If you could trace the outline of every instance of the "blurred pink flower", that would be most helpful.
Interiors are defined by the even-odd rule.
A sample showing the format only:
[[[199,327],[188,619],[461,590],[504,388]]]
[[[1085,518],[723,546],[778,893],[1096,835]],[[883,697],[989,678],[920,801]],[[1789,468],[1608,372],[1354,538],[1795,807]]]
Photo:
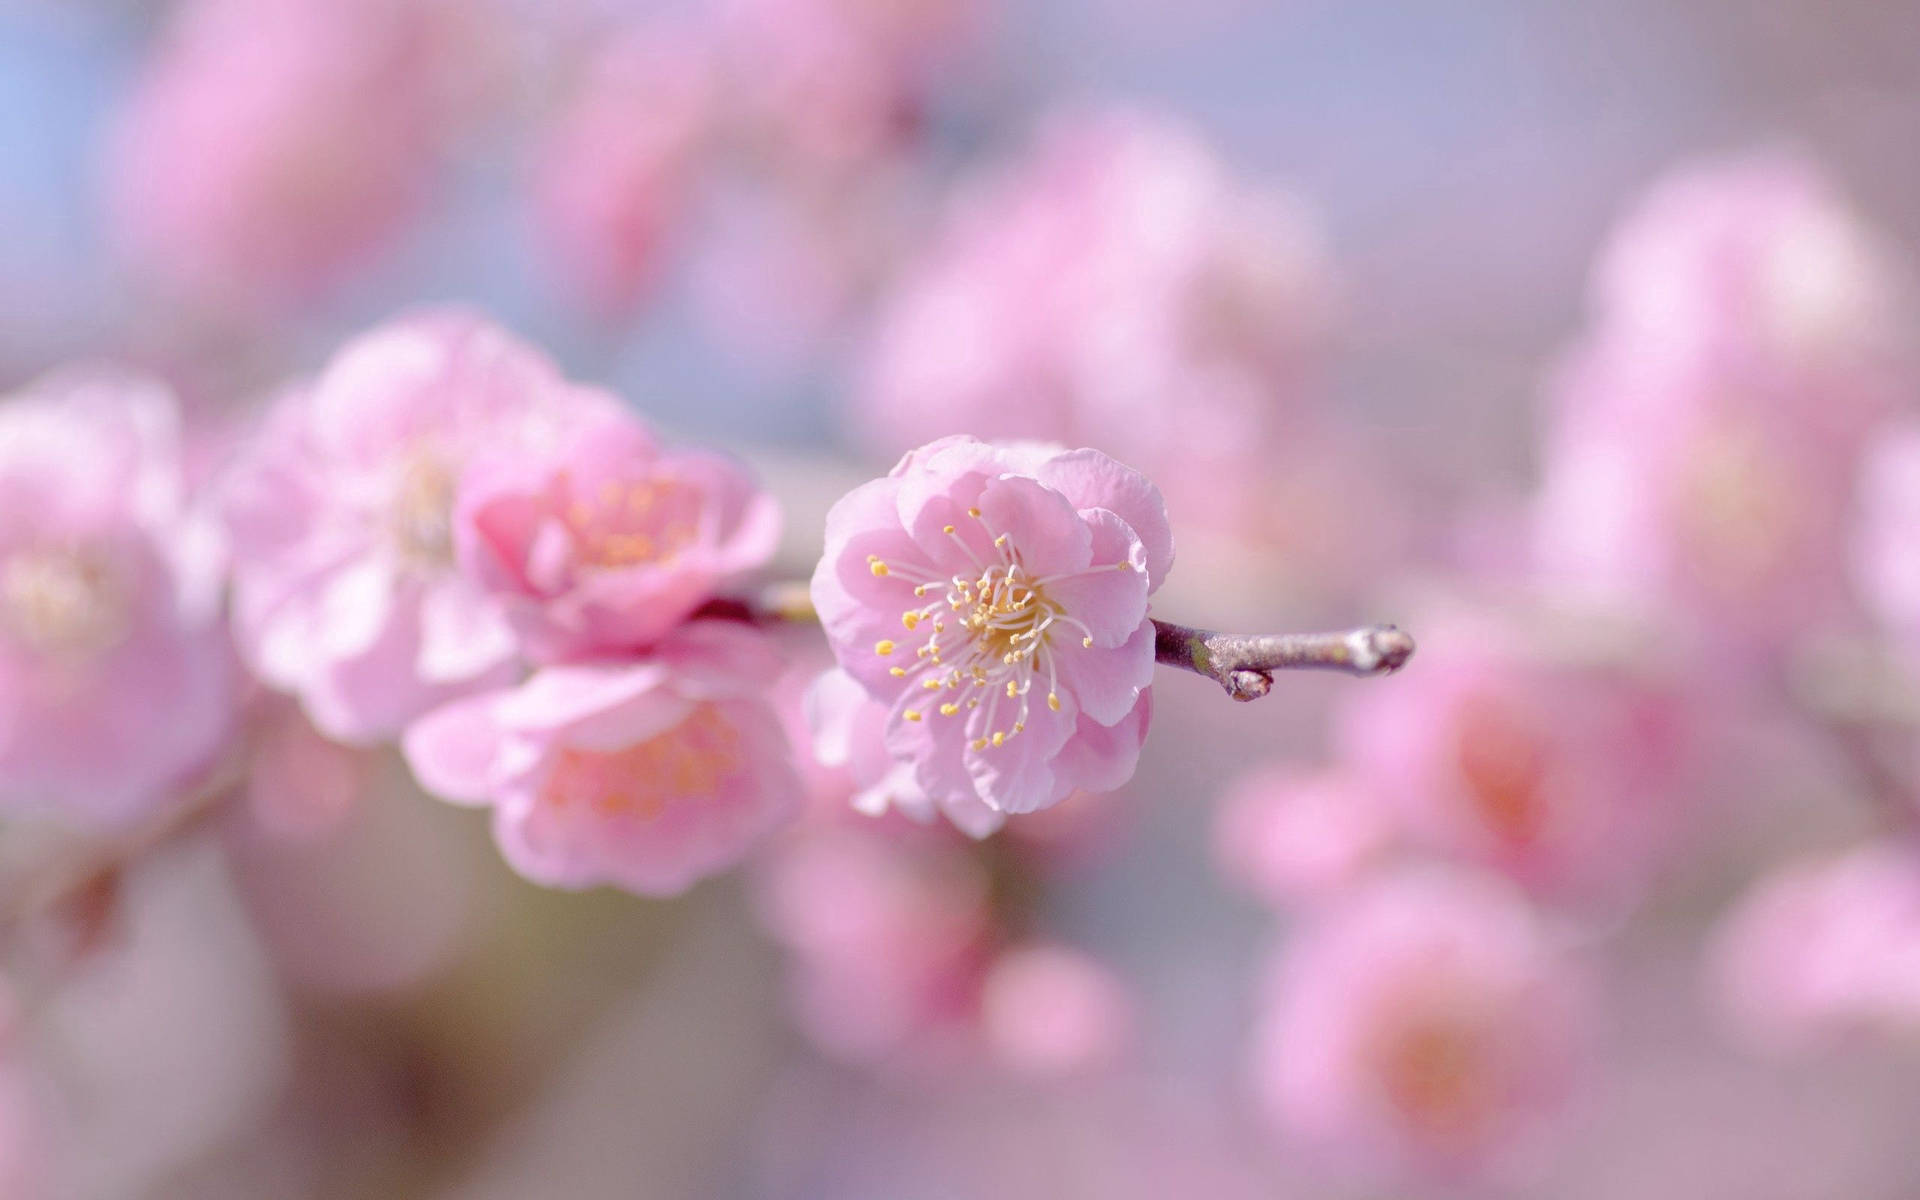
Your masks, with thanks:
[[[1799,862],[1759,881],[1725,919],[1712,953],[1713,984],[1723,1010],[1739,1035],[1753,1047],[1776,1053],[1802,1052],[1855,1037],[1909,1044],[1920,1031],[1920,860],[1911,847],[1888,842],[1872,844],[1836,857]]]
[[[1222,800],[1213,826],[1215,862],[1230,880],[1259,899],[1277,907],[1326,896],[1352,883],[1390,848],[1397,829],[1381,798],[1349,771],[1340,769],[1308,774],[1287,766],[1266,766],[1247,773],[1233,783]]]
[[[1146,478],[1093,450],[1066,451],[1036,444],[996,445],[956,436],[915,450],[887,476],[860,486],[837,503],[827,517],[825,553],[812,579],[812,597],[837,660],[874,699],[889,706],[884,742],[892,756],[913,763],[920,791],[950,812],[975,800],[1003,813],[1029,812],[1054,804],[1076,787],[1110,791],[1130,778],[1147,727],[1155,636],[1146,605],[1172,564],[1172,538],[1160,494]]]
[[[1496,868],[1536,892],[1557,898],[1629,902],[1682,836],[1690,813],[1696,733],[1685,698],[1658,677],[1639,677],[1623,669],[1551,661],[1500,629],[1464,621],[1422,625],[1420,663],[1384,688],[1357,690],[1336,713],[1339,765],[1384,804],[1401,834],[1416,844]]]
[[[936,1064],[975,1046],[981,976],[997,934],[988,900],[987,880],[980,864],[953,841],[926,835],[905,837],[865,824],[817,827],[781,850],[758,876],[758,907],[763,925],[793,956],[788,980],[797,1023],[823,1051],[849,1061],[875,1063],[892,1058],[908,1067]]]
[[[451,802],[492,806],[496,841],[510,864],[525,877],[550,887],[578,889],[609,883],[648,896],[677,894],[701,879],[730,867],[798,812],[801,787],[781,725],[765,695],[781,666],[766,636],[740,624],[705,621],[682,626],[642,658],[546,667],[517,687],[471,696],[430,713],[409,727],[402,743],[407,758],[424,789]]]
[[[962,192],[930,254],[908,273],[880,323],[851,421],[855,434],[876,450],[894,453],[944,434],[1041,438],[1103,447],[1160,482],[1186,523],[1265,537],[1282,536],[1295,511],[1276,503],[1264,480],[1284,481],[1294,469],[1320,477],[1330,444],[1306,401],[1334,303],[1320,236],[1291,198],[1237,181],[1194,133],[1164,119],[1129,113],[1063,114],[1044,127],[1026,158]]]
[[[1860,490],[1861,521],[1853,540],[1855,578],[1866,607],[1901,641],[1910,655],[1920,656],[1920,425],[1908,420],[1880,432],[1862,471]]]
[[[1064,946],[1036,944],[1006,949],[995,958],[983,981],[981,1019],[985,1040],[999,1062],[1023,1074],[1045,1077],[1064,1075],[1112,1065],[1131,1045],[1135,1018],[1132,999],[1121,982],[1106,967],[1083,952]]]
[[[479,686],[505,681],[516,660],[517,642],[499,604],[456,570],[452,509],[467,460],[488,447],[507,445],[538,456],[572,423],[618,407],[610,396],[568,384],[542,354],[475,315],[441,312],[412,316],[378,328],[343,347],[313,384],[284,396],[274,407],[226,482],[225,507],[235,547],[235,622],[241,651],[255,672],[270,686],[297,694],[319,730],[340,741],[362,743],[390,739],[418,713]]]
[[[616,37],[586,65],[582,82],[542,138],[533,179],[535,217],[561,273],[591,309],[610,318],[626,314],[659,276],[663,250],[694,189],[700,158],[715,121],[716,87],[709,49],[691,34],[646,28]]]
[[[986,837],[1000,828],[1006,817],[971,791],[945,794],[938,805],[918,786],[914,762],[890,755],[885,739],[889,710],[843,669],[834,668],[820,674],[805,694],[806,719],[812,733],[812,757],[823,766],[845,768],[854,789],[851,799],[853,809],[874,818],[895,810],[924,825],[942,811],[955,826],[975,838]]]
[[[178,409],[170,392],[157,382],[102,372],[75,372],[47,378],[0,403],[0,689],[0,806],[11,812],[44,807],[75,821],[109,823],[133,819],[174,798],[169,788],[211,757],[232,722],[234,674],[220,607],[224,568],[216,526],[189,502],[183,477]]]
[[[255,720],[245,793],[245,807],[252,829],[269,841],[305,842],[326,839],[353,815],[373,786],[378,767],[377,752],[333,742],[315,729],[297,704],[275,697],[264,701]]]
[[[460,61],[448,33],[453,10],[432,0],[189,0],[178,12],[117,123],[108,148],[106,182],[113,229],[133,264],[166,287],[199,302],[241,313],[250,305],[299,298],[333,281],[386,243],[426,196],[447,131],[449,68]]]
[[[1301,930],[1275,975],[1275,990],[1255,1043],[1255,1082],[1273,1121],[1300,1140],[1348,1157],[1362,1173],[1500,1174],[1517,1168],[1558,1126],[1570,1101],[1587,1032],[1587,1001],[1582,982],[1521,898],[1490,879],[1436,872],[1384,877],[1335,907],[1317,911]]]
[[[1856,470],[1865,437],[1916,379],[1901,334],[1907,311],[1884,252],[1812,168],[1786,157],[1764,157],[1684,171],[1660,183],[1615,236],[1597,268],[1594,324],[1555,384],[1544,451],[1544,484],[1536,514],[1537,554],[1550,579],[1658,622],[1676,615],[1718,644],[1767,649],[1850,616],[1845,554]]]
[[[541,662],[641,647],[659,638],[711,597],[717,585],[766,563],[779,539],[780,507],[740,466],[723,456],[699,451],[664,451],[640,417],[612,407],[590,415],[547,445],[533,448],[506,442],[479,450],[462,473],[454,505],[452,538],[464,574],[501,602],[529,657]]]

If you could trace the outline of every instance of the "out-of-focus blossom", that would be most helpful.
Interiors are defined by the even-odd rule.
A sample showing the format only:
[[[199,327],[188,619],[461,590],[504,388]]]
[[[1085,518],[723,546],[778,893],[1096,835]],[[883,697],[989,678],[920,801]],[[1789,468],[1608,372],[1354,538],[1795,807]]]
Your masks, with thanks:
[[[996,957],[983,980],[981,1019],[986,1041],[998,1061],[1022,1073],[1039,1076],[1057,1076],[1112,1064],[1125,1051],[1132,1038],[1134,1018],[1132,1002],[1123,985],[1101,964],[1073,948],[1051,945],[1031,945],[1008,949]]]
[[[766,563],[779,538],[780,508],[735,462],[714,453],[661,449],[647,426],[631,413],[612,409],[580,423],[544,448],[504,444],[480,449],[461,478],[454,507],[453,539],[458,562],[468,576],[501,601],[529,656],[542,661],[643,647],[663,635],[711,596],[717,584]]]
[[[1861,523],[1854,540],[1854,575],[1867,608],[1902,641],[1909,654],[1920,654],[1920,425],[1907,422],[1884,431],[1878,438],[1863,469],[1860,485]]]
[[[1270,766],[1255,770],[1235,781],[1223,798],[1214,826],[1215,859],[1230,880],[1258,898],[1277,907],[1333,893],[1353,882],[1390,847],[1396,824],[1373,789],[1343,769],[1307,774],[1290,767]]]
[[[824,766],[846,769],[854,789],[851,799],[853,809],[874,818],[895,810],[923,824],[933,820],[937,811],[944,811],[954,825],[975,838],[982,838],[998,830],[1005,821],[1004,813],[987,805],[975,792],[947,793],[938,805],[919,787],[913,762],[891,756],[885,743],[888,707],[870,696],[860,683],[842,669],[823,671],[806,692],[805,707],[814,759]]]
[[[370,789],[377,770],[375,751],[338,744],[317,731],[296,704],[276,698],[265,703],[256,719],[245,791],[245,806],[250,823],[269,839],[299,842],[328,836],[360,806]]]
[[[190,505],[183,479],[178,411],[171,393],[155,382],[105,373],[76,373],[46,379],[0,403],[0,802],[7,809],[46,808],[80,822],[117,822],[136,817],[171,798],[169,787],[211,756],[232,720],[233,671],[219,606],[223,567],[216,528]]]
[[[943,1062],[972,1048],[979,1015],[981,977],[996,938],[985,873],[957,842],[861,825],[816,828],[773,859],[759,879],[760,918],[774,938],[793,955],[789,983],[796,1019],[808,1036],[827,1053],[855,1062],[905,1061],[907,1067]]]
[[[1598,267],[1594,325],[1562,373],[1553,397],[1536,531],[1539,558],[1551,581],[1617,603],[1654,622],[1679,617],[1721,643],[1767,649],[1850,615],[1845,554],[1859,454],[1866,434],[1914,378],[1898,335],[1905,311],[1883,254],[1838,197],[1809,167],[1789,159],[1768,158],[1692,170],[1661,183],[1618,233]]]
[[[1238,182],[1191,131],[1157,118],[1110,113],[1061,117],[1045,128],[1027,159],[963,192],[930,256],[909,274],[880,324],[851,425],[876,450],[894,452],[943,434],[1038,438],[1101,446],[1157,479],[1187,523],[1267,537],[1293,516],[1262,482],[1285,479],[1294,466],[1316,476],[1329,442],[1304,399],[1329,318],[1331,288],[1318,235],[1290,198]]]
[[[314,383],[279,400],[226,482],[225,503],[235,554],[235,621],[241,651],[261,680],[298,696],[315,724],[328,736],[354,744],[389,739],[414,717],[438,703],[505,677],[516,657],[517,641],[497,602],[460,574],[455,561],[453,506],[467,462],[481,450],[508,445],[537,456],[573,423],[618,406],[609,396],[568,384],[544,355],[474,315],[435,313],[403,319],[364,335],[341,349]]]
[[[916,127],[931,72],[963,42],[980,21],[981,0],[909,0],[905,3],[873,3],[868,0],[727,0],[719,12],[720,40],[728,72],[728,89],[743,136],[769,159],[803,171],[838,169],[895,149]]]
[[[1761,880],[1726,918],[1713,954],[1715,991],[1736,1032],[1753,1046],[1774,1053],[1800,1052],[1852,1038],[1910,1043],[1920,1036],[1920,860],[1910,847],[1879,842],[1834,858],[1798,863]]]
[[[1113,790],[1131,777],[1149,717],[1155,638],[1146,603],[1172,564],[1172,538],[1160,494],[1146,478],[1093,450],[1066,451],[1036,444],[996,445],[954,436],[908,454],[887,477],[860,486],[837,503],[827,517],[825,553],[812,579],[812,597],[838,662],[888,711],[884,742],[892,756],[913,763],[920,791],[949,812],[974,800],[1007,814],[1051,806],[1075,788]]]
[[[492,806],[496,840],[509,863],[525,877],[547,886],[578,889],[609,883],[640,894],[672,895],[733,864],[798,811],[800,786],[780,721],[766,698],[781,666],[765,636],[743,625],[704,621],[682,626],[642,658],[549,666],[515,688],[471,696],[434,711],[409,727],[402,746],[424,789],[456,803]]]
[[[453,9],[431,0],[193,0],[182,6],[124,111],[108,148],[106,183],[115,232],[135,266],[171,290],[205,304],[241,313],[248,305],[297,298],[333,281],[385,244],[426,196],[448,131],[448,67],[459,60],[448,36]]]
[[[1503,631],[1471,621],[1423,625],[1419,665],[1386,687],[1357,690],[1335,715],[1339,762],[1392,812],[1397,830],[1418,845],[1494,867],[1541,894],[1585,900],[1627,901],[1674,846],[1687,826],[1697,730],[1682,695],[1669,682],[1617,668],[1552,661]]]
[[[1520,897],[1489,879],[1434,873],[1386,877],[1308,920],[1280,967],[1255,1050],[1256,1085],[1272,1118],[1292,1136],[1352,1160],[1356,1171],[1452,1174],[1511,1171],[1551,1132],[1567,1108],[1586,1038],[1587,1004],[1582,982]]]
[[[683,214],[715,119],[716,87],[708,49],[687,33],[645,30],[621,36],[598,52],[539,148],[534,182],[536,218],[561,272],[592,310],[616,317],[631,309],[658,276],[665,245]]]

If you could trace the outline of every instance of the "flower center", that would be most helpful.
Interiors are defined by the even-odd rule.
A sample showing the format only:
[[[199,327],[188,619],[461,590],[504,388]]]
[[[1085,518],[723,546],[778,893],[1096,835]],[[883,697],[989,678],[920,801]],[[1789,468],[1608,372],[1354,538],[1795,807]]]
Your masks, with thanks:
[[[1459,1022],[1435,1015],[1415,1021],[1389,1035],[1382,1050],[1382,1081],[1387,1097],[1408,1122],[1427,1136],[1447,1140],[1469,1136],[1486,1116],[1489,1083],[1485,1065],[1485,1048],[1475,1031]]]
[[[413,458],[402,473],[389,510],[390,530],[400,555],[410,565],[435,571],[450,566],[453,560],[451,525],[456,480],[454,473],[443,460],[434,455],[423,453]]]
[[[595,566],[614,569],[670,560],[697,539],[701,498],[696,489],[674,480],[645,480],[625,485],[609,481],[569,504],[563,516],[584,561]]]
[[[999,747],[1026,729],[1034,683],[1043,671],[1047,678],[1046,703],[1053,712],[1059,712],[1058,663],[1051,641],[1058,626],[1078,631],[1083,647],[1093,647],[1091,630],[1046,593],[1049,583],[1098,571],[1132,568],[1125,561],[1039,578],[1029,571],[1007,533],[992,535],[993,558],[982,561],[951,524],[942,531],[964,549],[976,568],[943,578],[895,566],[870,555],[869,566],[876,576],[899,574],[914,583],[914,598],[928,602],[902,611],[901,623],[910,634],[926,629],[926,640],[914,648],[914,664],[888,668],[895,678],[917,678],[936,716],[949,718],[986,707],[971,748]],[[899,647],[889,639],[875,643],[875,654],[891,657]],[[929,710],[907,708],[902,715],[909,721],[922,721]],[[969,508],[967,517],[985,526],[980,509]]]
[[[1547,750],[1534,728],[1517,712],[1499,699],[1485,695],[1467,698],[1456,719],[1456,765],[1476,813],[1504,846],[1515,850],[1531,846],[1542,834],[1548,818],[1546,798]]]
[[[11,555],[0,568],[0,625],[31,648],[44,653],[83,657],[109,648],[128,633],[127,589],[103,554],[79,549],[44,549]]]
[[[656,819],[676,800],[712,798],[740,766],[740,735],[713,704],[701,704],[678,725],[653,738],[614,752],[565,749],[540,791],[543,803],[560,812],[579,812],[598,818],[620,818],[644,823]]]

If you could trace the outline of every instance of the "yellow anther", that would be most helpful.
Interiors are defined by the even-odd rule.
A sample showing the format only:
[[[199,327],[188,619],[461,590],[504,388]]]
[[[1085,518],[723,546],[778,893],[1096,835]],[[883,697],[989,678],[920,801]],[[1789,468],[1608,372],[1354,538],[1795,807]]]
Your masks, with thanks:
[[[969,507],[967,512],[970,517],[976,518],[980,518],[982,514],[980,509],[976,507]]]
[[[989,744],[986,738],[978,738],[970,743],[972,749],[976,751],[984,749]]]
[[[906,720],[914,722],[918,722],[922,720],[923,715],[920,711],[911,709],[903,710],[903,715]]]
[[[1059,712],[1061,709],[1061,703],[1057,693],[1050,691],[1047,697],[1047,702],[1049,707],[1052,711]]]
[[[1005,741],[1005,734],[1001,731],[995,731],[992,736],[991,741],[993,746],[998,747],[1003,746]]]
[[[951,703],[943,703],[939,709],[942,716],[951,716],[956,714],[959,710],[958,705]]]
[[[1026,727],[1024,721],[1016,723],[1013,728],[1013,732],[1017,734],[1018,733],[1023,732]]]
[[[1004,533],[994,538],[994,546],[1003,548],[1009,539],[1009,535]]]
[[[875,653],[882,656],[891,655],[896,650],[896,645],[892,640],[882,639],[875,644]]]
[[[902,622],[905,628],[910,631],[914,630],[917,626],[921,618],[919,613],[914,611],[909,611],[902,614]]]
[[[1018,696],[1018,688],[1016,682],[1012,680],[1008,680],[1006,684],[1006,695],[1010,698],[1014,698]]]
[[[925,679],[922,685],[925,690],[939,690],[942,686],[940,679]]]
[[[943,526],[943,532],[950,535],[956,533],[956,527],[951,524]]]
[[[889,669],[890,675],[897,678],[902,678],[906,676],[907,672],[905,668],[896,666]]]
[[[890,571],[886,563],[877,559],[871,562],[870,567],[871,573],[877,577],[884,577],[889,575]]]
[[[1083,638],[1082,643],[1084,648],[1092,649],[1094,643],[1092,638],[1089,636]]]

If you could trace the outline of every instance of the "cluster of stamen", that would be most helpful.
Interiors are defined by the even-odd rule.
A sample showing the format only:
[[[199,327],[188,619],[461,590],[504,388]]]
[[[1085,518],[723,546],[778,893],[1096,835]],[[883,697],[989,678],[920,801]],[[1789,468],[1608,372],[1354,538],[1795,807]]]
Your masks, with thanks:
[[[586,561],[601,567],[616,568],[670,561],[699,535],[695,520],[700,504],[687,487],[676,482],[644,479],[631,483],[606,482],[574,499],[561,514]]]
[[[663,734],[619,750],[607,752],[565,749],[540,790],[543,801],[555,810],[645,822],[659,818],[674,800],[709,800],[740,768],[741,750],[739,733],[711,703],[697,706],[685,720]]]
[[[453,560],[452,513],[455,490],[455,473],[437,454],[423,451],[409,460],[401,473],[392,496],[389,518],[390,533],[402,559],[418,568],[431,571],[447,567]]]
[[[120,576],[100,554],[72,546],[22,551],[0,561],[0,627],[36,651],[78,657],[96,653],[117,643],[128,632],[127,590]]]
[[[888,638],[875,643],[874,652],[884,658],[902,655],[903,662],[888,669],[895,678],[915,678],[927,695],[927,708],[907,707],[902,714],[907,721],[957,717],[985,707],[985,717],[970,744],[975,751],[1001,746],[1026,730],[1036,681],[1045,674],[1045,702],[1054,713],[1061,710],[1058,663],[1052,640],[1063,629],[1077,632],[1084,647],[1093,647],[1091,630],[1048,596],[1046,586],[1059,580],[1098,571],[1132,569],[1125,561],[1047,577],[1032,575],[1006,533],[994,535],[976,507],[966,513],[991,536],[992,556],[983,561],[952,524],[942,531],[965,551],[975,570],[941,578],[869,555],[869,568],[875,576],[898,576],[912,583],[914,598],[925,602],[904,610],[900,620],[907,633],[924,639],[912,647],[912,661],[903,661],[907,646]]]

